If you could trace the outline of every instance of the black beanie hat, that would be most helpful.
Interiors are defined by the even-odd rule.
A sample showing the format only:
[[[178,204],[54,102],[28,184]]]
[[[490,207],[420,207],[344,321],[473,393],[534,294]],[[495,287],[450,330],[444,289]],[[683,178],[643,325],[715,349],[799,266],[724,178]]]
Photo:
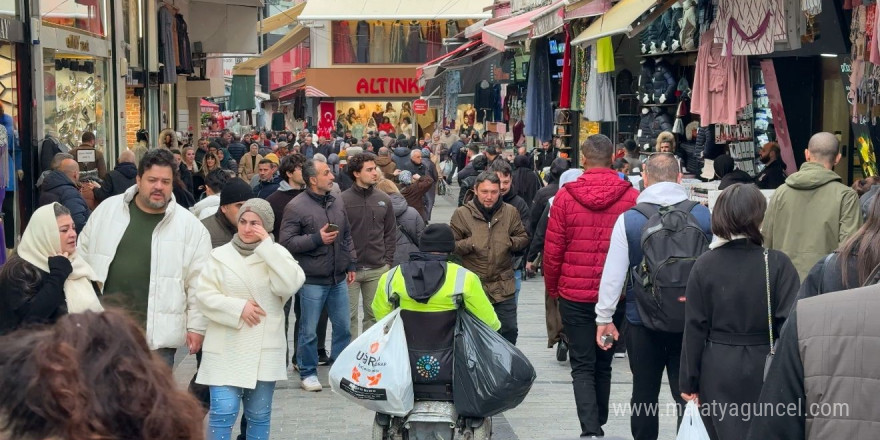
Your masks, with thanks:
[[[431,224],[423,231],[419,245],[419,251],[424,252],[452,253],[455,249],[455,240],[451,227],[445,224]]]
[[[220,205],[223,206],[240,202],[243,202],[255,197],[254,192],[248,183],[239,178],[233,178],[224,186],[220,194]]]

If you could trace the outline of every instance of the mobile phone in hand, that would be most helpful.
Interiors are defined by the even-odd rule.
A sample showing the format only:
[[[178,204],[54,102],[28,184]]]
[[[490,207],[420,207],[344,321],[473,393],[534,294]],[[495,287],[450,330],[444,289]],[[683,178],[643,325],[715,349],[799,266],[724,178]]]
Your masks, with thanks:
[[[339,226],[335,224],[329,223],[327,226],[327,232],[330,233],[339,231]]]

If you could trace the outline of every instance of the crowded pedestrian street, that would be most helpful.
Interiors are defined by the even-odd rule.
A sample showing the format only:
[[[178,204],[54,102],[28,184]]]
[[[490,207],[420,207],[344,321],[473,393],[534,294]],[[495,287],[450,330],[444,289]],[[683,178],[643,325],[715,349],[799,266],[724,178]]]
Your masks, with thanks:
[[[0,439],[119,440],[576,440],[880,440],[880,188],[880,12],[873,0],[0,0],[0,293]]]
[[[571,390],[570,367],[567,362],[557,362],[554,349],[546,348],[543,280],[539,277],[524,281],[519,304],[521,308],[518,318],[520,337],[517,345],[532,361],[537,374],[532,390],[520,406],[493,418],[494,432],[492,438],[500,440],[531,439],[561,440],[578,438],[579,434],[576,410]],[[374,413],[350,403],[326,386],[321,393],[307,393],[300,389],[298,375],[291,374],[289,379],[278,383],[273,401],[271,438],[288,439],[325,439],[329,440],[370,439]],[[616,358],[613,363],[611,403],[617,407],[617,412],[610,415],[605,430],[610,438],[631,439],[629,432],[629,398],[632,388],[632,378],[626,358]],[[174,375],[179,386],[187,386],[195,371],[195,358],[180,351],[175,362]],[[434,221],[442,223],[450,218],[456,206],[457,191],[437,198]],[[660,419],[662,433],[675,433],[676,418],[673,412]],[[668,385],[664,385],[661,394],[661,406],[670,404]],[[326,384],[329,367],[319,367],[319,379]]]

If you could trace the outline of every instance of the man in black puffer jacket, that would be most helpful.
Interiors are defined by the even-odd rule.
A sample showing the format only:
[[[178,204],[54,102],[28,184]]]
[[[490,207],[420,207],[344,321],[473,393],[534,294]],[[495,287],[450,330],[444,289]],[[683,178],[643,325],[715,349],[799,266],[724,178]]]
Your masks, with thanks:
[[[130,187],[136,183],[137,169],[135,162],[135,154],[129,150],[124,150],[119,157],[117,166],[108,173],[103,183],[100,187],[94,187],[94,192],[95,200],[99,203],[107,198],[124,193]]]
[[[79,177],[79,165],[74,159],[64,159],[58,169],[47,174],[42,183],[39,205],[41,206],[55,202],[60,203],[71,211],[71,216],[74,221],[76,230],[78,234],[82,231],[91,213],[90,209],[75,183]]]

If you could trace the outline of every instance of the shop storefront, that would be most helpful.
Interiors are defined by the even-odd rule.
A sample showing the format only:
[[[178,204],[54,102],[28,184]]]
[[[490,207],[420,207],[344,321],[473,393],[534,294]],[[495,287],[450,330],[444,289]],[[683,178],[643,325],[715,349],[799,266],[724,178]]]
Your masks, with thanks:
[[[56,0],[42,0],[40,4],[43,20],[40,36],[39,55],[43,87],[37,91],[38,100],[39,130],[55,138],[67,148],[74,148],[79,145],[83,132],[95,133],[97,149],[103,150],[107,162],[113,163],[116,157],[118,118],[116,117],[114,97],[116,84],[111,56],[112,43],[107,23],[107,4],[101,0],[70,2],[60,2]]]
[[[22,22],[17,20],[20,12],[17,8],[17,2],[0,2],[0,162],[0,198],[2,205],[0,240],[4,241],[6,250],[14,248],[22,231],[22,221],[27,219],[29,211],[25,209],[36,198],[30,173],[25,173],[33,164],[31,158],[32,128],[29,123],[33,116],[31,107],[23,104],[29,102],[32,83],[30,76],[31,60]],[[0,264],[5,260],[5,251],[0,257]]]
[[[306,73],[304,87],[310,88],[312,99],[319,101],[313,120],[317,122],[318,135],[330,136],[330,131],[340,128],[352,131],[352,135],[359,138],[371,131],[383,131],[414,136],[421,132],[430,132],[433,128],[435,115],[417,115],[412,110],[412,101],[418,98],[423,93],[416,79],[414,68],[373,68],[369,69],[349,68],[311,68]]]

